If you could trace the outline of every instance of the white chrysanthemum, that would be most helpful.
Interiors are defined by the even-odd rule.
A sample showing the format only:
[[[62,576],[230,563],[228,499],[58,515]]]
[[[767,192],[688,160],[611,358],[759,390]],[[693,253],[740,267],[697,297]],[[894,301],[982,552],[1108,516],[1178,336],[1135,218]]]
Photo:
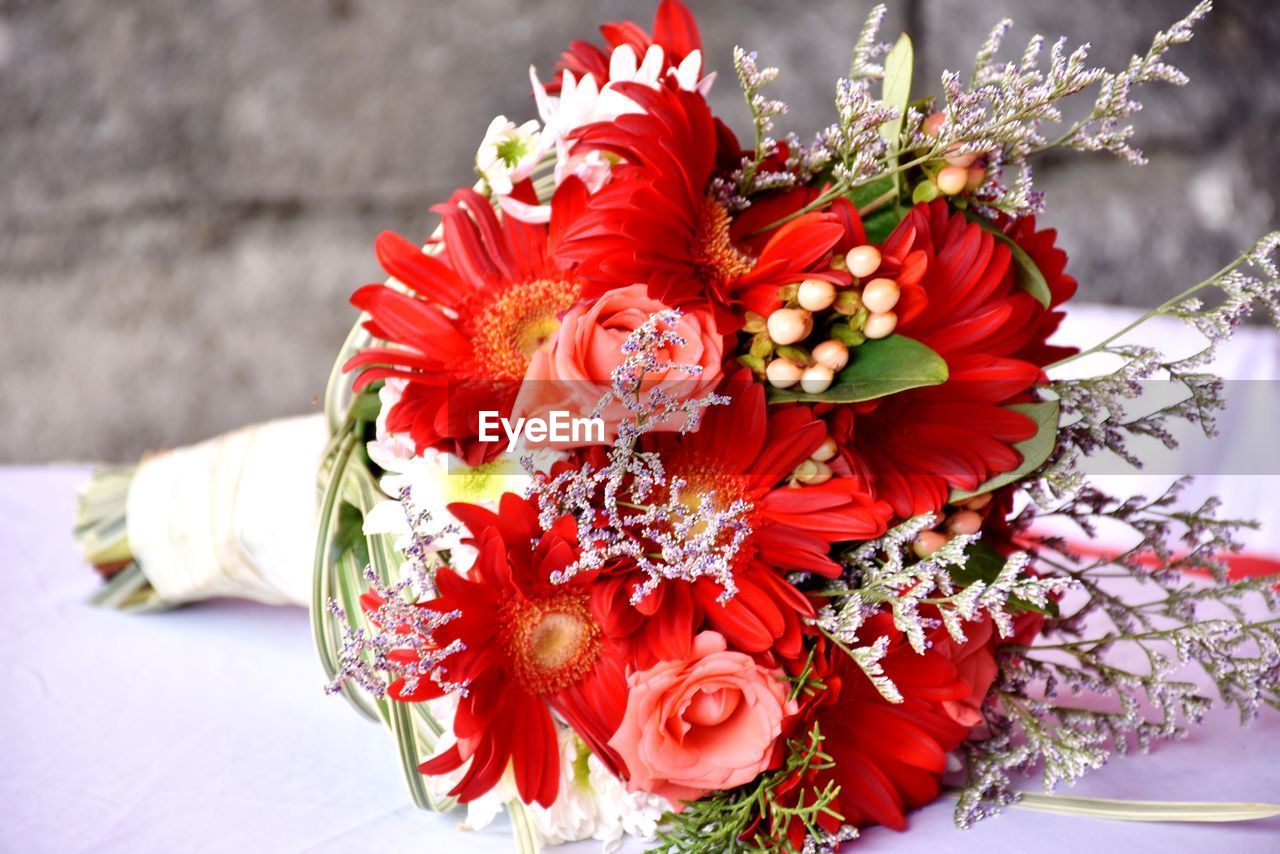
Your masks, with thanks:
[[[554,135],[557,142],[563,143],[574,130],[587,124],[612,121],[623,115],[641,112],[641,107],[617,90],[620,83],[638,83],[657,90],[667,65],[663,49],[657,45],[650,46],[641,62],[630,46],[621,45],[610,55],[610,80],[602,87],[598,87],[594,77],[588,75],[579,80],[568,70],[563,71],[561,91],[557,96],[549,95],[538,79],[535,67],[530,69],[535,98],[547,134]],[[682,88],[691,91],[697,90],[706,95],[713,77],[698,79],[701,68],[701,52],[693,51],[678,66],[669,70]]]
[[[365,534],[390,534],[396,537],[395,547],[403,552],[409,547],[413,533],[406,509],[399,497],[407,486],[413,513],[429,513],[433,529],[441,533],[430,543],[431,550],[450,549],[450,566],[465,572],[475,558],[474,549],[462,544],[463,531],[442,532],[455,521],[447,508],[452,503],[469,503],[496,510],[504,492],[524,495],[532,480],[515,457],[508,454],[486,463],[471,467],[454,455],[429,448],[416,457],[378,462],[389,472],[380,480],[380,488],[389,498],[377,504],[364,516]],[[554,451],[542,451],[533,454],[535,464],[544,471],[564,455]]]
[[[414,441],[406,434],[390,432],[387,427],[388,412],[400,401],[407,383],[401,379],[391,377],[379,391],[380,409],[375,425],[375,438],[366,445],[371,460],[387,472],[378,485],[388,499],[377,504],[364,515],[365,534],[389,534],[396,537],[395,547],[402,551],[409,547],[413,533],[405,507],[399,499],[405,487],[409,488],[413,511],[429,513],[434,527],[440,531],[454,522],[447,505],[457,502],[476,504],[496,511],[502,495],[507,492],[524,495],[532,480],[520,464],[517,454],[509,453],[491,462],[472,467],[450,453],[430,449],[416,455]],[[461,533],[441,533],[431,544],[431,550],[450,549],[452,567],[464,572],[474,559],[474,550],[461,544]],[[561,452],[541,448],[530,455],[536,468],[544,472],[566,455]]]
[[[379,413],[375,422],[375,439],[367,444],[367,450],[371,460],[383,469],[393,470],[400,464],[414,457],[415,445],[410,435],[402,433],[393,433],[388,430],[387,421],[389,412],[400,400],[407,385],[407,380],[392,377],[387,379],[378,393],[380,404]]]
[[[645,840],[653,838],[662,815],[671,808],[661,797],[627,791],[625,785],[600,762],[570,728],[557,722],[561,767],[559,794],[550,809],[534,804],[526,808],[543,845],[555,845],[588,839],[601,840],[605,852],[617,851],[626,834]],[[509,767],[498,784],[485,794],[468,803],[462,828],[478,831],[489,825],[503,809],[507,802],[518,797],[512,771]],[[458,700],[452,694],[428,703],[433,715],[448,731],[451,727]],[[427,778],[428,789],[435,798],[444,798],[466,771],[459,769],[451,773]],[[447,736],[437,748],[444,751],[453,743]]]
[[[554,145],[556,155],[555,178],[557,186],[571,174],[580,178],[591,192],[598,190],[609,178],[611,164],[608,157],[597,151],[576,155],[568,138],[574,130],[588,124],[613,121],[623,115],[642,112],[642,108],[615,88],[618,83],[639,83],[654,89],[658,88],[665,73],[674,76],[681,88],[707,94],[715,75],[700,78],[702,59],[700,51],[692,51],[677,67],[668,67],[664,50],[659,45],[650,45],[641,61],[629,45],[620,45],[610,55],[610,80],[601,88],[593,77],[588,75],[579,80],[568,69],[562,72],[562,85],[558,95],[549,95],[532,66],[530,72],[536,103],[544,125],[543,137],[548,140],[547,149]],[[531,205],[504,198],[501,203],[507,213],[528,222],[546,222],[551,212],[547,205]]]
[[[476,159],[477,169],[495,195],[506,196],[512,192],[514,184],[529,177],[545,149],[537,120],[531,120],[519,126],[500,115],[492,121],[477,152]]]
[[[560,793],[550,809],[533,805],[529,811],[543,843],[549,845],[591,838],[602,841],[605,852],[619,848],[625,834],[647,839],[654,837],[660,817],[670,809],[670,804],[657,796],[628,792],[624,783],[610,772],[571,729],[559,725],[561,765]]]
[[[615,850],[620,844],[624,834],[646,840],[655,837],[661,817],[671,810],[672,805],[660,796],[643,793],[627,791],[625,784],[610,772],[592,753],[587,760],[588,774],[588,783],[599,811],[595,838],[605,840],[605,850]]]

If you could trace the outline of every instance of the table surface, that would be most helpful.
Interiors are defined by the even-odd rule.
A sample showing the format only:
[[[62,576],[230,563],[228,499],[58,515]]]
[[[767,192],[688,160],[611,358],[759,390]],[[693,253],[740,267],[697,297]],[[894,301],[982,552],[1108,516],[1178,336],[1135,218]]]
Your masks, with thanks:
[[[88,469],[68,466],[0,469],[0,537],[8,556],[0,615],[6,632],[0,647],[0,679],[6,687],[0,713],[0,852],[118,851],[249,852],[328,851],[508,851],[513,848],[503,820],[480,832],[457,831],[458,817],[421,812],[411,807],[388,734],[323,692],[324,678],[312,648],[307,614],[302,609],[217,600],[168,613],[134,616],[87,606],[97,578],[84,567],[69,535],[75,493]],[[853,851],[1180,851],[1280,851],[1280,818],[1239,824],[1141,824],[1068,817],[1015,809],[962,833],[951,824],[951,803],[945,799],[912,815],[907,837],[874,827],[849,848]],[[1218,709],[1183,742],[1159,745],[1149,755],[1117,760],[1064,793],[1119,798],[1280,802],[1280,714],[1271,711],[1245,729],[1231,711]],[[599,850],[596,842],[563,848],[576,853]],[[1259,480],[1246,478],[1249,493],[1258,496]],[[1256,541],[1273,553],[1272,536]],[[1263,503],[1267,515],[1276,516],[1274,501]]]

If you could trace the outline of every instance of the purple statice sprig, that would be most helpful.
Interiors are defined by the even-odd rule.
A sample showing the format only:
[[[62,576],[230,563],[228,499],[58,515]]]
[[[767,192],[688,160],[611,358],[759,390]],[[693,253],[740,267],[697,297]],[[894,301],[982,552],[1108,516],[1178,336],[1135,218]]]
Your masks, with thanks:
[[[766,189],[787,186],[788,179],[794,182],[794,176],[783,173],[760,174],[760,167],[777,149],[777,141],[772,135],[775,118],[788,112],[788,106],[785,102],[765,96],[761,90],[776,80],[780,70],[775,67],[760,67],[756,53],[736,46],[733,55],[734,66],[752,119],[754,134],[753,154],[743,159],[741,166],[721,187],[726,190],[733,188],[724,198],[732,209],[739,209],[746,206],[751,195]]]
[[[1216,435],[1216,416],[1226,405],[1223,380],[1203,368],[1212,361],[1218,349],[1254,310],[1264,309],[1275,326],[1280,329],[1280,232],[1271,232],[1216,273],[1147,312],[1105,339],[1046,367],[1050,372],[1090,358],[1108,370],[1075,378],[1055,379],[1050,387],[1061,405],[1062,423],[1055,452],[1039,476],[1031,479],[1034,492],[1042,486],[1057,494],[1071,493],[1079,482],[1078,458],[1109,450],[1139,469],[1143,463],[1127,446],[1137,437],[1151,437],[1172,449],[1178,445],[1170,425],[1183,421],[1199,426],[1206,436]],[[1154,317],[1173,317],[1185,322],[1204,337],[1204,348],[1190,356],[1168,360],[1154,347],[1120,342]],[[1185,390],[1185,397],[1133,418],[1127,413],[1148,387],[1157,382],[1173,382]]]
[[[431,678],[446,692],[467,695],[467,683],[450,681],[444,663],[451,656],[466,648],[459,639],[443,645],[435,643],[434,633],[461,615],[457,610],[445,612],[418,606],[418,597],[412,594],[413,581],[409,577],[388,585],[370,566],[363,575],[381,604],[364,614],[362,620],[353,619],[336,601],[330,600],[327,608],[344,629],[342,643],[338,650],[338,672],[326,688],[326,693],[337,693],[348,683],[354,683],[376,698],[384,697],[390,684],[397,679],[404,679],[404,693],[412,693],[422,678]],[[406,656],[392,656],[391,652],[411,651],[413,660]]]
[[[982,710],[989,738],[963,746],[969,773],[957,804],[956,821],[963,828],[1017,800],[1013,778],[1040,770],[1046,789],[1071,783],[1117,754],[1148,750],[1155,741],[1184,737],[1191,725],[1201,723],[1214,698],[1238,710],[1243,723],[1255,718],[1263,706],[1280,707],[1280,598],[1272,577],[1231,578],[1225,558],[1241,548],[1239,533],[1257,523],[1221,517],[1221,501],[1214,496],[1195,509],[1182,506],[1181,495],[1191,478],[1181,478],[1159,495],[1116,498],[1087,483],[1065,494],[1061,490],[1030,491],[1032,500],[1011,522],[1015,532],[1024,533],[1040,520],[1057,518],[1090,537],[1103,525],[1126,527],[1138,540],[1120,554],[1096,557],[1081,553],[1062,537],[1040,537],[1035,546],[1036,569],[1043,578],[1071,579],[1081,595],[1062,600],[1060,612],[1047,618],[1040,639],[1028,647],[1007,646],[998,657],[999,674]],[[1265,616],[1255,616],[1249,600],[1262,600]],[[1188,678],[1199,669],[1202,679]]]
[[[333,680],[326,686],[326,693],[336,693],[352,682],[377,698],[385,697],[389,685],[397,679],[404,679],[404,692],[412,693],[422,677],[432,678],[444,691],[466,694],[467,683],[450,681],[443,662],[466,647],[460,640],[438,645],[433,634],[460,615],[458,611],[445,612],[419,607],[419,603],[436,595],[435,573],[441,563],[433,546],[440,537],[458,532],[458,525],[435,526],[431,512],[418,507],[409,484],[401,489],[399,500],[411,528],[407,544],[403,550],[406,559],[399,581],[387,581],[370,565],[362,573],[379,605],[354,618],[335,600],[328,601],[328,610],[342,628],[343,638],[337,654],[338,668]],[[412,650],[414,661],[391,653]]]
[[[1190,42],[1195,25],[1211,11],[1211,0],[1203,0],[1169,29],[1157,33],[1145,54],[1133,56],[1125,68],[1114,71],[1090,65],[1088,43],[1068,51],[1066,39],[1057,39],[1045,51],[1046,39],[1040,35],[1032,36],[1018,61],[998,61],[1004,39],[1012,25],[1007,19],[998,23],[978,52],[970,84],[966,86],[957,72],[947,71],[942,75],[944,121],[933,139],[922,136],[909,142],[944,152],[986,154],[988,181],[976,194],[983,206],[1020,217],[1041,210],[1044,196],[1033,189],[1029,158],[1057,147],[1085,152],[1107,152],[1137,166],[1146,162],[1142,152],[1131,143],[1135,131],[1130,119],[1143,108],[1135,90],[1154,83],[1185,86],[1188,77],[1165,60],[1170,48]],[[1088,90],[1097,91],[1091,111],[1056,136],[1046,136],[1045,127],[1063,123],[1062,102]]]
[[[837,121],[822,131],[802,155],[805,162],[822,164],[834,181],[806,205],[761,230],[766,231],[805,213],[822,209],[839,197],[852,197],[858,189],[955,155],[982,155],[986,179],[971,198],[977,211],[988,216],[998,211],[1018,218],[1037,212],[1043,208],[1043,194],[1034,188],[1031,159],[1052,149],[1107,152],[1133,163],[1144,163],[1142,153],[1132,145],[1132,117],[1142,108],[1136,92],[1152,83],[1186,84],[1186,75],[1165,60],[1171,48],[1190,41],[1195,25],[1211,10],[1211,1],[1202,0],[1187,16],[1154,37],[1148,50],[1117,71],[1091,65],[1088,43],[1070,50],[1064,38],[1051,43],[1042,35],[1033,36],[1017,60],[1000,61],[999,56],[1012,22],[1000,21],[977,52],[972,78],[966,82],[958,71],[946,70],[941,77],[942,97],[935,107],[944,116],[940,126],[926,130],[925,115],[931,108],[887,104],[871,86],[884,76],[884,66],[877,61],[886,47],[876,35],[886,9],[881,5],[873,9],[858,41],[849,75],[837,82],[836,105]],[[717,199],[737,210],[750,201],[741,180],[716,185]],[[1064,102],[1094,94],[1093,108],[1078,122],[1065,123]],[[765,106],[754,102],[756,78],[747,73],[743,85],[753,112]],[[880,137],[887,123],[902,119],[893,140]],[[1066,125],[1061,135],[1050,134],[1049,128]],[[811,179],[801,171],[797,180]],[[771,130],[771,121],[759,126]]]
[[[677,309],[667,309],[653,314],[642,324],[630,333],[620,348],[625,358],[611,373],[611,388],[597,404],[594,415],[598,418],[611,402],[619,402],[633,417],[623,421],[619,428],[619,435],[629,434],[634,438],[683,413],[687,420],[682,432],[691,432],[697,430],[703,410],[709,405],[727,403],[729,398],[713,394],[701,399],[681,401],[659,383],[645,391],[645,377],[652,373],[676,373],[691,377],[701,376],[702,366],[666,361],[661,354],[665,348],[683,348],[688,342],[675,331],[682,315]]]
[[[406,484],[401,488],[398,499],[404,511],[409,527],[408,543],[403,549],[409,574],[417,597],[432,596],[436,594],[435,573],[442,563],[434,544],[442,537],[460,533],[461,529],[457,524],[435,526],[431,512],[420,507],[414,499],[411,484]]]
[[[1016,533],[1028,532],[1037,521],[1053,520],[1091,539],[1103,525],[1127,528],[1135,541],[1119,554],[1096,557],[1081,553],[1061,536],[1037,538],[1034,564],[1043,578],[1072,579],[1081,594],[1045,623],[1042,640],[1028,648],[1008,648],[1000,658],[1000,674],[983,710],[988,739],[964,745],[969,775],[958,802],[955,821],[965,827],[1016,800],[1013,777],[1040,769],[1046,787],[1070,783],[1115,755],[1181,736],[1202,719],[1214,696],[1249,721],[1265,705],[1280,708],[1280,600],[1270,577],[1232,579],[1225,558],[1241,549],[1240,533],[1257,523],[1221,517],[1221,500],[1213,496],[1194,509],[1182,506],[1182,493],[1191,478],[1180,478],[1159,496],[1114,498],[1085,480],[1080,460],[1105,449],[1141,468],[1142,459],[1128,447],[1133,438],[1154,438],[1174,448],[1173,422],[1188,422],[1214,435],[1214,415],[1224,407],[1222,379],[1201,369],[1253,309],[1261,305],[1276,319],[1280,280],[1280,233],[1272,233],[1215,274],[1162,304],[1102,341],[1047,367],[1050,371],[1090,357],[1107,357],[1114,366],[1104,373],[1052,382],[1063,415],[1054,451],[1042,467],[1022,481],[1029,502],[1010,523]],[[1154,347],[1118,342],[1155,316],[1177,317],[1204,335],[1205,348],[1189,357],[1168,360]],[[1183,385],[1187,397],[1132,418],[1129,407],[1154,379]],[[1260,598],[1267,616],[1253,617],[1246,603]],[[1147,592],[1134,597],[1134,584]],[[1187,678],[1198,669],[1201,680]]]
[[[662,355],[665,350],[685,345],[676,330],[681,314],[673,309],[656,313],[629,335],[622,347],[624,359],[611,375],[611,390],[601,398],[596,414],[615,401],[627,411],[603,467],[586,462],[576,469],[550,476],[534,471],[531,459],[525,464],[535,480],[532,492],[539,504],[541,526],[546,530],[566,514],[576,520],[580,552],[576,561],[553,574],[552,583],[564,583],[581,573],[603,569],[615,561],[632,561],[646,577],[633,593],[633,602],[640,601],[665,581],[710,578],[720,586],[722,602],[737,593],[733,572],[734,559],[751,532],[748,520],[753,506],[743,499],[722,503],[714,491],[688,496],[686,480],[667,472],[658,454],[639,449],[640,438],[676,416],[684,417],[681,432],[696,431],[708,406],[728,404],[729,397],[713,392],[682,401],[661,384],[645,389],[645,378],[651,374],[698,376],[700,366],[672,363]]]
[[[879,32],[887,12],[887,7],[883,4],[878,4],[868,13],[855,44],[848,77],[852,81],[869,83],[883,78],[884,66],[878,60],[890,51],[891,45],[879,39]]]
[[[902,703],[902,695],[879,664],[887,649],[870,647],[859,637],[865,622],[876,613],[889,613],[915,653],[923,655],[930,646],[929,633],[941,626],[956,643],[966,643],[965,624],[990,618],[1001,638],[1013,635],[1015,613],[1028,605],[1043,609],[1077,583],[1071,578],[1043,577],[1026,572],[1031,556],[1021,551],[1010,554],[994,578],[959,584],[951,577],[964,569],[969,559],[967,550],[981,535],[957,535],[927,558],[919,559],[911,547],[921,533],[935,527],[939,519],[931,513],[909,518],[877,538],[861,544],[844,555],[843,584],[827,589],[830,600],[810,622],[830,640],[851,656],[885,699],[892,703]]]

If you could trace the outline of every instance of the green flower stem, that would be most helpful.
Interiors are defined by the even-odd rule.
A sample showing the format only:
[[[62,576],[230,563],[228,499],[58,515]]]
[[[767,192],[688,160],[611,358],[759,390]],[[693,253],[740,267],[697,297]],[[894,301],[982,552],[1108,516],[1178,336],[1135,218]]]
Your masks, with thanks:
[[[1249,250],[1207,278],[1192,286],[1153,309],[1148,311],[1135,320],[1104,340],[1086,349],[1046,366],[1045,372],[1064,366],[1085,357],[1102,351],[1121,338],[1153,318],[1164,314],[1205,288],[1210,287],[1243,264],[1251,257],[1258,244],[1256,243]]]
[[[1003,648],[1011,651],[1028,652],[1051,651],[1080,652],[1086,654],[1093,654],[1097,647],[1123,641],[1133,641],[1137,642],[1166,640],[1175,634],[1184,630],[1186,626],[1180,626],[1168,629],[1154,630],[1145,632],[1109,635],[1100,638],[1041,645],[1010,645]],[[1247,623],[1240,626],[1242,630],[1247,631],[1280,624],[1280,616],[1275,618]]]
[[[751,233],[746,237],[755,237],[777,228],[801,216],[819,209],[858,188],[901,173],[941,156],[940,152],[933,148],[926,154],[854,182],[838,182],[807,205]],[[860,213],[869,212],[886,203],[877,198],[867,205],[868,210],[864,211],[860,208]]]

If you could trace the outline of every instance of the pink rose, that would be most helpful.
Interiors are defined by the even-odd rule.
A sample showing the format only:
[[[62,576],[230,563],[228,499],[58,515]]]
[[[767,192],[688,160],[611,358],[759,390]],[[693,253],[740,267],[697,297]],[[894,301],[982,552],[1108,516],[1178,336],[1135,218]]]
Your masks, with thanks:
[[[747,654],[728,650],[722,635],[708,631],[696,636],[688,660],[666,660],[630,676],[628,701],[622,723],[608,744],[621,755],[630,773],[628,789],[660,795],[673,803],[696,800],[708,791],[728,789],[747,783],[771,766],[784,718],[797,713],[796,701],[788,699],[789,688],[780,671],[762,668]]]
[[[565,411],[576,417],[590,417],[603,394],[610,390],[611,373],[625,358],[621,348],[628,335],[656,313],[671,308],[647,295],[646,287],[639,284],[606,292],[593,302],[576,304],[567,311],[551,344],[534,352],[511,417],[546,417],[550,411]],[[697,365],[703,369],[697,377],[674,371],[656,371],[645,374],[645,389],[658,385],[679,401],[699,397],[712,389],[721,378],[724,353],[724,338],[715,332],[711,314],[702,308],[685,309],[675,331],[687,342],[683,346],[670,348],[659,356],[664,362]],[[604,444],[614,440],[619,422],[628,414],[616,401],[601,414],[605,423]],[[658,426],[657,430],[679,430],[684,418],[676,416]],[[550,443],[564,448],[596,443],[589,440]]]

